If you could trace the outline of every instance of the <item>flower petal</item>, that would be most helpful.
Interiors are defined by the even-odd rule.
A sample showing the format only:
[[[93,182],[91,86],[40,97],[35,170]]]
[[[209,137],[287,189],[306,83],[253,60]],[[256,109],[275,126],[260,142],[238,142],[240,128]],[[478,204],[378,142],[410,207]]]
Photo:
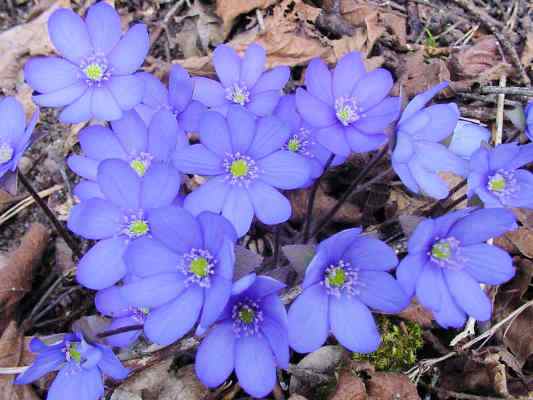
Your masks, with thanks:
[[[126,267],[123,260],[123,254],[128,243],[123,239],[119,237],[109,239],[106,239],[99,242],[90,249],[81,259],[78,264],[76,277],[79,283],[88,288],[96,290],[104,289],[111,286],[123,278],[126,273]]]
[[[61,369],[52,383],[47,394],[47,398],[52,399],[67,399],[92,400],[101,398],[104,394],[104,387],[101,374],[98,368],[84,369],[68,364]]]
[[[449,190],[445,181],[438,175],[425,169],[421,162],[414,158],[408,164],[411,174],[424,194],[439,200],[447,197]]]
[[[319,99],[323,102],[331,106],[334,105],[334,102],[332,90],[332,75],[324,61],[319,58],[314,58],[309,64],[305,73],[305,84],[308,92],[313,96]]]
[[[416,284],[428,259],[427,255],[423,254],[408,254],[400,263],[396,270],[396,277],[404,292],[410,297],[414,295],[416,288]]]
[[[86,90],[83,94],[74,101],[64,108],[61,112],[59,116],[59,120],[66,124],[74,124],[87,121],[93,117],[91,108],[93,92],[92,88]],[[34,99],[38,102],[37,97],[41,97],[39,95]],[[59,100],[65,100],[63,97]],[[59,99],[55,99],[56,101]]]
[[[168,110],[163,109],[154,114],[149,125],[148,142],[148,152],[153,156],[156,161],[161,161],[165,162],[169,160],[176,147],[181,148],[188,146],[188,139],[185,134],[180,128],[174,115]]]
[[[198,101],[206,106],[211,107],[216,107],[221,106],[226,103],[226,95],[224,89],[220,83],[214,80],[203,77],[193,77],[194,88],[193,95],[193,99]]]
[[[313,127],[321,128],[330,126],[337,123],[337,119],[333,110],[333,108],[315,97],[308,92],[300,88],[296,89],[296,103],[298,111],[304,120]]]
[[[198,377],[206,386],[213,388],[222,384],[230,375],[234,368],[235,352],[235,336],[232,322],[228,321],[215,325],[212,329],[201,343],[197,351],[195,359],[195,370]]]
[[[63,352],[59,351],[52,351],[48,350],[38,354],[33,364],[15,379],[14,384],[27,384],[35,381],[46,374],[59,368],[65,361],[65,356]]]
[[[235,357],[235,371],[241,386],[247,393],[254,397],[260,398],[264,397],[272,391],[276,382],[276,367],[273,354],[268,343],[265,338],[257,335],[251,336],[242,336],[236,340]]]
[[[254,86],[251,91],[252,95],[263,92],[267,91],[276,90],[281,91],[284,87],[288,81],[290,77],[290,71],[289,67],[285,66],[279,66],[263,73]]]
[[[288,126],[279,118],[273,116],[269,117],[265,117],[258,120],[254,138],[252,143],[248,151],[250,156],[256,160],[258,160],[282,148],[290,136],[290,131]]]
[[[78,83],[80,76],[80,72],[79,67],[64,59],[59,57],[34,57],[27,61],[24,67],[24,77],[28,84],[36,91],[42,93],[49,93],[64,89]]]
[[[186,210],[179,207],[171,206],[151,210],[148,218],[152,234],[154,238],[160,241],[175,252],[181,254],[189,251],[193,248],[203,248],[203,242],[201,229],[197,220]]]
[[[86,26],[81,17],[70,9],[60,8],[51,15],[48,21],[48,33],[55,48],[65,57],[76,64],[79,64],[85,57],[90,56],[93,50],[88,31]]]
[[[370,134],[383,133],[398,117],[401,110],[401,97],[388,97],[372,108],[364,113],[364,117],[354,123],[354,127],[359,131],[363,133]]]
[[[465,312],[460,308],[452,297],[444,279],[440,279],[439,282],[439,287],[434,288],[441,293],[441,306],[439,310],[433,312],[435,319],[439,325],[445,328],[453,327],[454,328],[459,328],[464,325],[466,318]]]
[[[428,218],[422,220],[416,227],[409,239],[408,246],[409,252],[410,254],[423,252],[426,253],[429,251],[429,247],[432,243],[434,239],[435,235],[435,230],[437,229],[437,225],[434,220]]]
[[[168,164],[158,162],[152,163],[144,176],[141,184],[140,203],[143,209],[157,208],[171,205],[179,192],[180,186],[180,175],[175,168]]]
[[[180,172],[207,175],[218,175],[224,173],[224,170],[222,164],[222,159],[217,155],[207,149],[207,147],[202,144],[195,144],[177,151],[173,158],[174,165]]]
[[[148,145],[148,135],[146,126],[137,112],[133,111],[123,112],[123,117],[117,120],[111,122],[111,126],[117,137],[121,143],[128,155],[136,155],[142,152],[146,152]]]
[[[159,241],[149,237],[141,237],[130,244],[124,255],[124,260],[130,272],[140,277],[145,277],[162,273],[168,273],[176,271],[181,259],[179,255],[168,248]]]
[[[219,79],[222,83],[224,87],[228,87],[235,83],[238,83],[241,72],[241,60],[234,49],[231,47],[224,44],[217,46],[213,53],[213,63]]]
[[[353,127],[346,127],[345,130],[345,137],[352,151],[356,153],[364,153],[375,150],[385,144],[388,140],[388,136],[384,134],[365,134],[359,131]]]
[[[184,111],[191,101],[192,100],[194,85],[189,73],[183,67],[178,64],[173,64],[169,76],[169,83],[168,98],[171,105],[180,112]]]
[[[440,282],[443,278],[441,269],[434,265],[432,261],[428,261],[423,268],[423,269],[416,284],[416,296],[420,303],[425,307],[433,311],[439,311],[442,305],[441,292],[434,289],[440,286]]]
[[[360,292],[358,297],[363,303],[372,308],[383,312],[392,313],[397,313],[404,309],[409,303],[409,298],[405,293],[398,282],[388,273],[380,271],[361,270],[358,278],[363,285],[358,289]]]
[[[73,207],[70,213],[68,221],[68,228],[75,233],[87,239],[97,240],[113,236],[121,231],[123,224],[123,214],[121,209],[105,199],[94,198],[85,201]]]
[[[483,209],[477,210],[456,222],[450,229],[449,235],[458,239],[462,246],[481,243],[493,237],[497,237],[507,232],[516,228],[516,221],[514,215],[509,209]]]
[[[276,363],[279,368],[287,369],[289,365],[289,357],[290,359],[289,351],[288,334],[286,329],[275,320],[268,317],[265,317],[261,325],[261,331],[268,342],[271,350],[273,352]]]
[[[329,305],[329,298],[322,285],[315,284],[302,292],[295,300],[290,307],[288,313],[289,331],[289,344],[296,352],[303,353],[311,352],[319,348],[327,339],[329,332],[329,317],[328,313]]]
[[[203,145],[211,152],[222,158],[229,154],[233,153],[232,148],[229,128],[225,118],[219,113],[212,111],[207,111],[202,117],[199,122],[199,127],[200,139]]]
[[[253,87],[265,69],[266,57],[265,49],[260,45],[253,43],[247,47],[241,64],[240,81],[242,82],[249,88]]]
[[[405,121],[426,105],[435,95],[448,86],[448,82],[441,82],[433,87],[418,95],[413,98],[409,103],[403,112],[399,123]]]
[[[282,189],[294,189],[302,187],[307,183],[310,177],[310,167],[305,158],[295,153],[284,150],[280,150],[260,160],[257,164],[260,170],[259,179],[269,185]]]
[[[330,296],[329,315],[329,321],[332,331],[339,343],[351,351],[361,353],[369,353],[377,350],[381,339],[374,320],[371,313],[367,307],[354,297],[344,296],[341,295],[338,299],[336,296]]]
[[[391,163],[395,173],[396,173],[404,185],[410,190],[415,193],[420,193],[420,188],[414,177],[411,172],[407,163],[403,163],[395,161],[392,157]]]
[[[333,91],[335,98],[342,97],[349,97],[351,94],[355,85],[366,73],[365,67],[360,52],[356,52],[354,51],[347,54],[338,61],[333,73]]]
[[[191,330],[199,317],[203,302],[203,290],[199,287],[193,284],[178,297],[174,300],[150,312],[145,322],[144,329],[146,336],[152,341],[160,345],[168,345],[178,340]],[[184,314],[183,310],[188,310]]]
[[[356,97],[358,105],[364,110],[367,110],[373,107],[382,101],[389,93],[394,83],[390,72],[382,68],[378,68],[364,75],[356,84],[352,92],[352,96]]]
[[[125,75],[134,73],[143,63],[149,49],[149,37],[146,25],[142,24],[136,24],[128,30],[118,43],[108,55],[108,59],[113,68],[113,75]]]
[[[215,275],[211,280],[211,285],[204,290],[204,304],[199,322],[199,327],[205,329],[211,326],[218,318],[224,309],[231,295],[232,281],[218,275]]]
[[[234,185],[229,190],[225,198],[222,210],[222,215],[232,223],[239,237],[244,236],[250,228],[254,214],[254,210],[248,193],[246,189],[242,187]]]
[[[254,138],[254,135],[256,131],[256,126],[255,117],[243,107],[235,106],[229,108],[227,116],[227,123],[229,128],[232,152],[239,152],[242,154],[246,154]],[[265,127],[262,126],[261,134],[266,134],[263,130]]]
[[[130,305],[121,295],[119,286],[113,286],[108,288],[98,291],[95,296],[95,306],[98,311],[104,315],[109,316],[115,318],[127,316],[131,314]]]
[[[134,75],[127,75],[123,76],[113,76],[107,81],[105,85],[109,90],[116,101],[121,110],[129,110],[131,109],[140,103],[144,92],[144,87],[142,79]]]
[[[204,247],[213,254],[218,253],[223,243],[224,239],[228,239],[232,241],[237,241],[237,235],[232,224],[220,215],[210,212],[202,212],[197,217],[198,222],[199,222],[204,240]]]
[[[347,157],[350,153],[351,147],[345,134],[345,129],[339,124],[335,123],[334,125],[316,130],[315,135],[318,142],[333,153],[340,156]],[[352,143],[356,143],[359,138],[364,135],[357,134],[353,128],[352,131],[352,135],[356,135],[358,138],[352,138]]]
[[[186,288],[182,274],[177,272],[162,273],[146,277],[123,285],[120,289],[120,293],[125,300],[132,305],[138,307],[148,307],[146,308],[158,307],[172,300],[180,295]]]
[[[126,159],[127,155],[118,138],[111,130],[105,127],[97,125],[92,125],[82,130],[78,136],[81,147],[84,155],[95,160],[102,160],[111,158]]]
[[[109,346],[125,348],[130,346],[139,338],[142,333],[142,328],[137,329],[139,330],[134,330],[116,334],[109,336],[105,338],[105,343],[109,345]],[[115,319],[107,326],[107,330],[114,330],[127,327],[138,324],[138,321],[131,316],[128,316]]]
[[[255,214],[260,221],[268,225],[273,225],[287,221],[291,215],[291,205],[287,198],[271,186],[256,179],[249,187],[249,196],[255,211]]]
[[[178,117],[179,126],[187,132],[198,132],[198,127],[199,121],[201,117],[206,111],[206,106],[201,103],[197,101],[191,101],[187,108],[181,113]]]
[[[111,349],[105,346],[97,345],[98,349],[102,352],[102,356],[99,362],[98,361],[98,366],[102,372],[104,374],[114,379],[124,379],[129,375],[130,370],[124,367],[121,362]]]
[[[468,169],[468,165],[467,161],[454,154],[450,150],[440,143],[435,143],[421,140],[414,143],[414,147],[417,159],[425,169],[432,172],[449,171],[461,176],[466,176]]]
[[[0,100],[0,118],[2,121],[2,139],[8,140],[11,143],[15,143],[17,138],[23,134],[26,124],[24,110],[21,104],[13,97],[5,97]]]
[[[94,197],[98,198],[102,198],[104,197],[99,188],[97,183],[93,181],[83,180],[78,184],[74,187],[73,192],[74,196],[78,198],[81,201],[87,200]]]
[[[41,106],[46,107],[60,107],[68,105],[81,98],[83,94],[87,92],[87,84],[82,81],[78,81],[72,85],[62,89],[45,94],[37,95],[32,98],[35,103]]]
[[[97,181],[102,192],[109,201],[118,206],[123,208],[135,210],[140,208],[141,182],[140,178],[127,162],[115,159],[109,159],[101,162],[98,168]]]
[[[479,321],[486,321],[491,318],[492,306],[490,300],[480,287],[478,282],[466,272],[457,270],[445,269],[444,271],[444,275],[447,285],[454,300],[467,314]]]
[[[95,160],[85,157],[76,155],[72,155],[67,159],[67,163],[71,170],[81,177],[87,179],[92,180],[96,180],[97,173],[99,162]]]
[[[465,259],[464,263],[465,269],[469,274],[479,282],[494,285],[498,285],[508,281],[515,275],[515,271],[512,260],[508,253],[498,247],[482,243],[483,244],[472,245],[461,248],[461,254]]]
[[[500,169],[507,169],[513,160],[519,156],[520,149],[516,143],[508,143],[504,144],[501,144],[497,146],[490,152],[489,157],[489,161],[490,169],[494,171]]]
[[[373,237],[360,235],[356,237],[350,245],[343,257],[347,257],[353,266],[364,270],[387,271],[393,269],[398,263],[398,259],[393,249],[383,242]]]
[[[227,182],[224,176],[209,179],[208,181],[197,188],[185,198],[184,207],[194,215],[196,215],[203,211],[210,211],[216,213],[221,212],[227,195],[231,187]]]
[[[94,87],[92,90],[91,109],[93,118],[99,119],[107,121],[111,121],[119,119],[122,117],[122,111],[120,107],[115,98],[111,92],[107,87],[101,86],[103,87]]]
[[[122,33],[121,28],[120,17],[113,7],[104,2],[99,2],[89,8],[85,21],[94,51],[98,53],[107,54],[119,41]]]
[[[251,112],[258,116],[268,116],[272,114],[278,103],[281,96],[282,96],[282,92],[278,90],[274,90],[272,91],[266,91],[253,95],[250,101],[247,105],[246,108]]]

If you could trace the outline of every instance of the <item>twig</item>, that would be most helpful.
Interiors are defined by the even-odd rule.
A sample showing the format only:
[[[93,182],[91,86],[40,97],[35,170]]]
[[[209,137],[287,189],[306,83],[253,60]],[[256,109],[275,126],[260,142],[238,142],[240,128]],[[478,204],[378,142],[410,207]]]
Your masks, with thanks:
[[[310,193],[308,203],[306,217],[303,232],[303,243],[307,243],[309,239],[309,233],[312,221],[312,216],[316,195],[320,184],[323,177],[332,163],[335,156],[333,153],[328,159],[324,167],[323,172],[319,178],[317,178],[314,184]]]
[[[273,265],[276,266],[278,265],[280,253],[280,241],[281,227],[279,224],[274,227],[274,238],[273,259]]]
[[[75,255],[79,258],[81,257],[81,253],[75,241],[72,237],[67,231],[62,224],[56,217],[39,195],[33,188],[30,183],[20,170],[18,170],[18,177],[20,181],[36,202],[56,229],[56,232],[64,239],[67,244],[71,249]]]
[[[137,325],[132,325],[126,326],[112,330],[101,332],[96,335],[99,338],[103,338],[119,334],[133,331],[142,330],[143,328],[143,324],[135,324]]]
[[[503,94],[523,96],[529,97],[533,97],[533,89],[526,88],[522,87],[511,87],[489,86],[484,86],[480,88],[482,93],[493,94]]]
[[[63,299],[67,296],[75,291],[80,289],[80,286],[76,286],[70,288],[59,296],[52,302],[34,317],[32,321],[33,322],[40,321],[38,320],[42,317],[49,311],[54,307]]]

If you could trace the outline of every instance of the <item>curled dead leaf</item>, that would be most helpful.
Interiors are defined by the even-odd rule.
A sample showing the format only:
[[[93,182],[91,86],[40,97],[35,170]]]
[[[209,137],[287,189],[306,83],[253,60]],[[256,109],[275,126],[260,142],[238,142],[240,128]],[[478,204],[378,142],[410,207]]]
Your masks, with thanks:
[[[222,20],[222,25],[225,38],[230,32],[234,22],[237,17],[243,14],[246,14],[256,9],[260,9],[263,10],[277,3],[280,0],[216,0],[216,13]]]

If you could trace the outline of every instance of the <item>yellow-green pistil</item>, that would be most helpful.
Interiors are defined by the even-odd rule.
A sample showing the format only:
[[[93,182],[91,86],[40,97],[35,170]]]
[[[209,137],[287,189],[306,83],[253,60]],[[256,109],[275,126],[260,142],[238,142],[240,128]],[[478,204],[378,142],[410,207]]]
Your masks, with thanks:
[[[445,242],[438,242],[432,246],[431,253],[432,257],[433,257],[439,260],[447,260],[451,255],[451,248],[449,243]]]
[[[249,170],[249,168],[248,164],[245,160],[241,159],[237,159],[239,160],[236,160],[231,163],[230,170],[231,174],[235,177],[243,177],[247,175]]]
[[[346,280],[346,273],[344,269],[342,268],[336,268],[334,269],[328,273],[327,278],[328,282],[331,287],[341,287],[345,284]]]
[[[200,278],[204,278],[208,276],[209,270],[209,263],[206,258],[202,257],[197,257],[191,261],[189,269],[193,274]]]
[[[104,74],[104,71],[100,65],[96,63],[92,63],[85,67],[84,72],[88,78],[94,81],[98,81],[101,80]]]
[[[82,362],[81,361],[81,353],[77,350],[77,346],[74,344],[70,344],[68,348],[68,353],[69,357],[78,363]]]
[[[490,190],[493,191],[498,192],[502,192],[505,190],[506,186],[506,182],[504,178],[502,177],[497,177],[499,178],[494,178],[490,180],[489,185]]]
[[[135,220],[131,222],[128,228],[130,234],[134,236],[140,236],[144,235],[149,232],[149,227],[146,221],[139,219],[140,220]]]
[[[293,138],[291,139],[290,139],[287,145],[288,150],[292,151],[293,152],[297,152],[300,148],[300,142],[298,139],[294,138]]]
[[[254,321],[255,317],[255,313],[253,309],[247,306],[243,306],[239,311],[239,312],[238,316],[241,321],[246,324],[250,324]]]
[[[147,169],[145,163],[144,164],[141,160],[135,159],[134,160],[130,162],[130,167],[141,177],[145,175]]]

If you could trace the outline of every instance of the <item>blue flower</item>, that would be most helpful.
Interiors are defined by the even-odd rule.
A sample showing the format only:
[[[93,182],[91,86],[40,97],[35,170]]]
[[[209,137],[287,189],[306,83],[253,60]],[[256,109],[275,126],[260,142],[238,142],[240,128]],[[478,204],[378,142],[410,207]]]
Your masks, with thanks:
[[[271,278],[251,274],[242,278],[233,285],[232,295],[222,314],[199,346],[196,356],[196,374],[207,387],[216,387],[222,384],[230,375],[234,369],[241,387],[253,397],[262,398],[272,391],[277,380],[276,375],[276,367],[287,369],[289,363],[288,326],[286,310],[277,294],[285,285]]]
[[[283,93],[282,91],[290,76],[290,69],[286,66],[279,66],[265,72],[266,55],[264,48],[256,44],[251,44],[241,59],[234,49],[226,45],[218,45],[213,54],[213,63],[220,82],[202,77],[193,77],[194,85],[193,99],[225,115],[230,105],[235,104],[242,106],[252,113],[257,116],[266,116],[271,115]]]
[[[207,108],[201,103],[192,99],[194,84],[193,80],[185,69],[178,65],[173,65],[170,71],[169,78],[169,90],[154,76],[145,72],[141,72],[136,74],[144,80],[144,94],[140,104],[135,107],[135,109],[143,119],[148,126],[153,115],[159,110],[164,109],[171,111],[177,119],[180,127],[187,132],[197,132],[199,118]]]
[[[516,224],[513,213],[505,209],[466,209],[447,214],[435,219],[426,219],[421,222],[408,240],[408,254],[401,262],[396,271],[397,277],[405,292],[411,296],[415,294],[420,304],[432,311],[437,322],[444,327],[461,327],[465,322],[467,315],[483,322],[491,318],[491,301],[480,287],[480,283],[498,285],[511,279],[515,273],[510,256],[501,248],[484,243],[489,239],[503,234],[515,228]]]
[[[402,181],[412,192],[424,194],[437,199],[442,199],[448,196],[448,187],[446,183],[437,173],[443,171],[450,171],[462,176],[467,174],[467,162],[452,152],[440,142],[451,135],[458,122],[459,114],[457,106],[453,103],[425,106],[437,93],[446,87],[448,83],[444,82],[414,97],[404,110],[396,129],[396,142],[391,159],[393,168]]]
[[[99,164],[96,176],[99,191],[103,194],[103,198],[94,197],[84,200],[72,209],[68,221],[68,228],[82,237],[100,241],[87,252],[78,263],[77,278],[82,285],[92,289],[99,290],[111,286],[123,278],[127,271],[122,256],[127,247],[137,239],[152,234],[151,217],[154,212],[173,203],[178,193],[180,185],[180,175],[172,166],[162,163],[153,163],[142,178],[138,174],[127,162],[117,159],[108,159]]]
[[[290,201],[276,189],[297,189],[309,183],[310,167],[305,158],[300,155],[282,148],[290,138],[290,128],[279,119],[273,116],[257,118],[240,106],[231,106],[225,118],[217,112],[206,112],[200,121],[199,129],[201,144],[196,144],[176,152],[173,163],[181,172],[210,176],[209,180],[187,196],[184,203],[186,208],[195,214],[205,211],[220,213],[234,225],[239,237],[243,236],[250,228],[254,214],[263,223],[271,225],[287,221],[292,213]]]
[[[533,161],[533,144],[529,144],[520,146],[516,143],[500,144],[493,149],[479,148],[472,156],[470,162],[470,172],[468,176],[468,193],[469,197],[476,195],[481,199],[485,207],[514,207],[533,208],[533,174],[522,167]]]
[[[319,244],[316,254],[307,268],[302,286],[303,292],[292,304],[288,312],[289,330],[289,345],[299,353],[311,352],[322,346],[331,332],[343,346],[354,352],[366,353],[374,351],[379,347],[380,336],[369,308],[391,313],[399,312],[408,305],[409,299],[397,281],[387,272],[395,267],[398,261],[394,251],[384,243],[372,237],[360,235],[361,229],[355,228],[339,232]]]
[[[290,136],[286,143],[283,145],[282,149],[291,151],[301,155],[307,160],[311,167],[310,184],[315,179],[321,176],[324,171],[324,166],[332,153],[316,141],[313,128],[304,122],[297,110],[294,95],[286,95],[281,98],[277,107],[273,115],[278,117],[286,124],[290,127]],[[336,156],[330,166],[337,166],[345,162],[346,157]]]
[[[26,126],[26,120],[23,107],[14,97],[5,97],[0,99],[0,119],[2,126],[0,129],[0,186],[15,196],[17,184],[16,170],[21,157],[32,141],[32,134],[39,117],[39,109],[35,111],[31,119]]]
[[[490,131],[486,128],[478,124],[469,122],[467,121],[459,120],[455,128],[448,147],[451,152],[466,160],[470,160],[473,153],[478,150],[483,142],[488,143],[490,139],[491,135]]]
[[[70,168],[77,174],[85,179],[74,190],[74,194],[81,200],[93,197],[103,197],[96,182],[98,167],[104,160],[113,159],[125,160],[135,172],[141,177],[149,171],[152,164],[169,162],[175,150],[188,145],[188,140],[185,134],[179,127],[173,115],[167,110],[161,110],[154,114],[147,128],[138,114],[134,111],[125,112],[122,119],[111,122],[111,129],[98,125],[92,125],[82,130],[79,134],[79,140],[83,155],[71,155],[67,161]]]
[[[315,136],[318,142],[336,155],[347,157],[352,152],[360,153],[375,150],[387,142],[388,138],[386,131],[390,124],[398,118],[400,110],[400,98],[387,96],[394,85],[390,71],[380,68],[367,73],[360,52],[351,52],[341,58],[334,69],[330,72],[323,60],[317,58],[311,61],[305,73],[305,81],[306,89],[299,88],[296,92],[296,104],[299,112],[305,122],[316,129]]]
[[[53,45],[62,57],[38,57],[30,59],[24,67],[25,80],[39,94],[33,97],[34,102],[42,106],[63,108],[58,119],[65,123],[76,123],[89,120],[93,118],[111,121],[122,117],[123,111],[130,110],[140,102],[143,94],[143,80],[133,74],[142,64],[149,48],[149,38],[145,24],[136,24],[122,36],[120,16],[110,5],[102,1],[90,7],[84,20],[70,9],[59,8],[50,16],[48,23],[48,32]]]
[[[533,141],[533,101],[529,101],[525,109],[525,115],[526,131],[525,129],[526,134],[531,141]]]
[[[47,345],[37,338],[32,339],[30,343],[30,350],[37,354],[35,361],[28,369],[16,378],[14,384],[27,384],[36,380],[50,372],[59,370],[48,391],[47,400],[70,400],[82,397],[87,400],[99,400],[104,394],[104,388],[102,374],[107,375],[114,379],[125,379],[130,371],[123,367],[120,361],[109,348],[99,344],[92,345],[86,342],[80,333],[66,334],[60,342],[52,345]]]
[[[138,239],[130,245],[125,254],[124,258],[129,270],[141,279],[126,283],[120,288],[120,293],[127,303],[138,308],[149,308],[150,311],[145,320],[144,331],[147,338],[158,344],[167,345],[178,340],[191,330],[198,321],[198,331],[206,330],[217,319],[224,308],[230,296],[235,262],[234,246],[237,236],[231,224],[221,216],[207,212],[199,214],[196,218],[182,207],[166,207],[150,211],[149,216],[151,235]]]

